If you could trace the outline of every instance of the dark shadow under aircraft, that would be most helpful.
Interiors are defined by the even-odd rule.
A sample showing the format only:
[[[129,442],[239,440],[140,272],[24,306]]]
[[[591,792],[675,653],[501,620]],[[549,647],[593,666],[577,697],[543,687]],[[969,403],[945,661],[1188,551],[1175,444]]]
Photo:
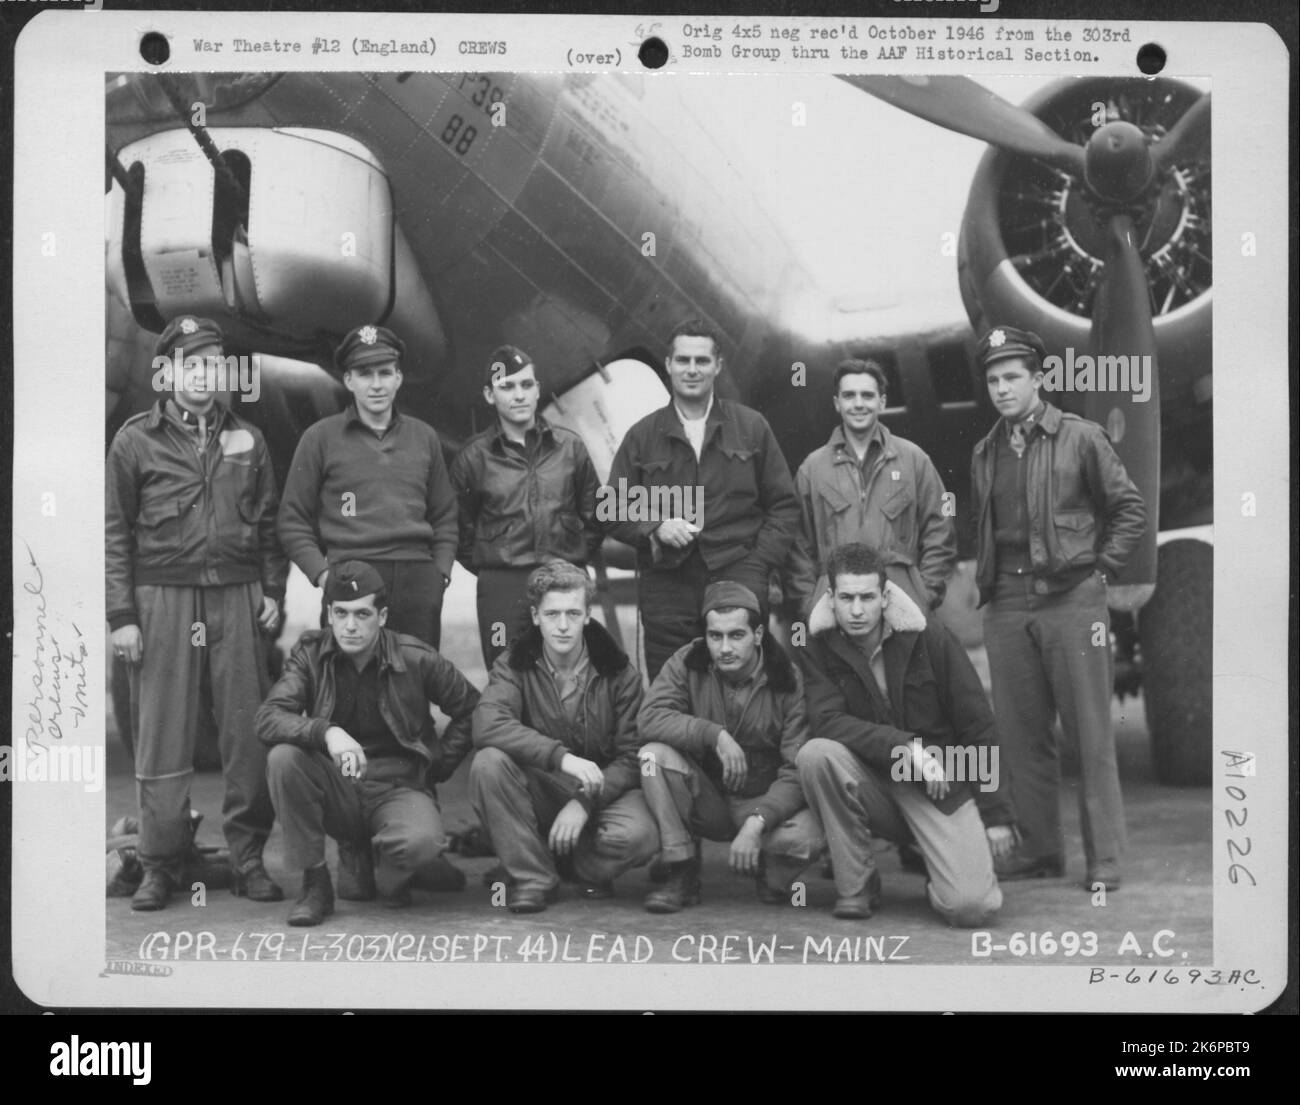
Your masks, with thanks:
[[[843,141],[868,140],[885,100],[919,144],[939,125],[990,144],[973,177],[954,255],[965,316],[901,327],[838,310],[749,179],[715,142],[707,123],[669,76],[404,73],[113,74],[107,81],[108,242],[107,432],[155,399],[152,341],[167,319],[185,311],[217,318],[227,333],[227,354],[259,356],[259,400],[243,409],[265,429],[281,484],[299,434],[346,395],[327,369],[339,337],[357,324],[384,321],[408,342],[402,405],[436,427],[450,451],[486,424],[479,368],[503,341],[526,348],[543,369],[554,416],[582,431],[603,473],[626,427],[663,399],[662,360],[666,336],[680,319],[703,316],[723,334],[721,392],[762,410],[793,467],[828,435],[830,374],[846,355],[879,360],[890,378],[887,424],[928,451],[956,498],[963,555],[970,556],[969,471],[971,449],[996,418],[972,356],[977,333],[998,323],[1035,329],[1081,384],[1051,399],[1104,425],[1147,501],[1153,524],[1144,545],[1112,589],[1120,692],[1143,688],[1159,777],[1175,784],[1210,780],[1212,418],[1209,94],[1170,79],[1085,78],[1052,82],[1018,107],[964,77],[843,77],[864,95],[862,129]],[[1120,385],[1148,367],[1143,399]],[[1111,384],[1084,388],[1083,365]]]

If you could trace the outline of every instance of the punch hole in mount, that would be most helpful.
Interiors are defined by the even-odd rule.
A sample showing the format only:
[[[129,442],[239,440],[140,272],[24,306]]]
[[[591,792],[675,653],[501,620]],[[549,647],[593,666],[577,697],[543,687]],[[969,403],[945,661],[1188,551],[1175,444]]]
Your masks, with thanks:
[[[638,51],[638,58],[644,67],[650,69],[658,69],[664,66],[668,60],[669,52],[668,48],[662,39],[656,36],[652,36],[645,39],[641,44]]]
[[[1151,76],[1159,74],[1165,67],[1167,60],[1166,51],[1156,43],[1147,43],[1140,47],[1137,54],[1137,64],[1139,69],[1144,75]]]
[[[170,46],[167,37],[159,32],[151,31],[146,33],[141,37],[139,49],[141,56],[146,63],[157,66],[165,64],[169,60],[170,54]]]

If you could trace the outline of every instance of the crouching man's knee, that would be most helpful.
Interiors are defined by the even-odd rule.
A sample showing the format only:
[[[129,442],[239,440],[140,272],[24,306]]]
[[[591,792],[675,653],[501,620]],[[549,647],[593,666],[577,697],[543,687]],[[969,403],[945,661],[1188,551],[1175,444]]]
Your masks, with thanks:
[[[488,747],[477,750],[471,763],[469,777],[470,785],[473,790],[493,789],[509,779],[522,773],[510,755],[499,748]]]
[[[596,853],[604,858],[626,862],[632,866],[640,866],[654,857],[659,852],[659,836],[656,826],[648,816],[644,819],[617,825],[602,825],[596,832]]]
[[[825,837],[820,824],[810,810],[805,807],[780,824],[764,838],[763,849],[765,855],[778,862],[806,866],[822,855],[826,845]]]
[[[668,745],[657,742],[650,742],[641,747],[638,754],[642,783],[644,787],[646,780],[659,778],[663,772],[669,771],[681,774],[690,771],[690,765],[680,752]]]
[[[289,743],[279,743],[269,748],[266,761],[268,778],[280,778],[298,771],[312,753]]]
[[[265,771],[266,784],[273,803],[277,809],[287,806],[295,807],[319,801],[318,781],[322,773],[335,770],[326,755],[286,743],[279,743],[268,749]]]
[[[810,738],[799,750],[796,757],[796,766],[802,779],[827,772],[837,765],[847,765],[853,760],[853,754],[846,746],[836,741],[825,738]]]
[[[447,842],[443,834],[412,826],[408,831],[384,831],[373,839],[376,861],[381,867],[400,872],[412,872],[433,864],[445,851]]]
[[[983,926],[1001,908],[1002,896],[1001,889],[995,886],[990,890],[982,893],[956,888],[944,896],[937,892],[931,883],[928,888],[931,905],[953,927],[974,928]]]

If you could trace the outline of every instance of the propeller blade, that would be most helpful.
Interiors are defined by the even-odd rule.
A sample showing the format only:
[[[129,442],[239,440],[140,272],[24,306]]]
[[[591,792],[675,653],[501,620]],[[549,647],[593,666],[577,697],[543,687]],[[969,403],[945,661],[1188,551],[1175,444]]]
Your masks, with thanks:
[[[1082,179],[1084,171],[1083,150],[1059,136],[1033,114],[1005,100],[968,78],[957,76],[918,77],[853,75],[840,75],[840,79],[909,113],[954,131],[986,142],[1011,152],[1034,157]]]
[[[1190,107],[1162,139],[1152,145],[1151,151],[1157,173],[1164,170],[1200,145],[1208,145],[1210,137],[1210,95],[1208,91]]]
[[[1120,575],[1120,585],[1150,585],[1156,582],[1156,541],[1159,511],[1161,410],[1156,344],[1148,284],[1131,217],[1122,213],[1112,216],[1107,231],[1107,251],[1094,305],[1091,333],[1091,350],[1094,366],[1094,387],[1085,391],[1084,415],[1105,427],[1129,475],[1144,497],[1148,515],[1147,532]],[[1137,605],[1147,596],[1134,596]]]

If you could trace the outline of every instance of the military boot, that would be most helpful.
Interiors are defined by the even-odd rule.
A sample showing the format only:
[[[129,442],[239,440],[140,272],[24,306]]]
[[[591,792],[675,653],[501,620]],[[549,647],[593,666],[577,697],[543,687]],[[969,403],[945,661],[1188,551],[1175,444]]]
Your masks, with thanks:
[[[172,881],[166,872],[157,868],[146,869],[142,882],[131,899],[131,908],[136,911],[156,911],[165,908],[173,888]]]
[[[266,871],[263,865],[260,861],[246,870],[235,874],[232,889],[234,895],[260,902],[275,902],[283,900],[284,894],[280,886],[274,882]]]
[[[289,913],[288,925],[298,927],[317,926],[328,916],[334,912],[334,892],[328,868],[324,863],[304,871],[301,895]]]
[[[701,897],[700,870],[700,845],[697,840],[695,847],[695,855],[692,859],[666,864],[667,874],[662,884],[654,887],[647,893],[644,902],[645,909],[650,912],[663,914],[677,912],[688,906],[698,904]]]
[[[338,841],[338,883],[337,894],[340,899],[353,901],[370,901],[376,897],[372,846],[370,839],[358,842]]]

